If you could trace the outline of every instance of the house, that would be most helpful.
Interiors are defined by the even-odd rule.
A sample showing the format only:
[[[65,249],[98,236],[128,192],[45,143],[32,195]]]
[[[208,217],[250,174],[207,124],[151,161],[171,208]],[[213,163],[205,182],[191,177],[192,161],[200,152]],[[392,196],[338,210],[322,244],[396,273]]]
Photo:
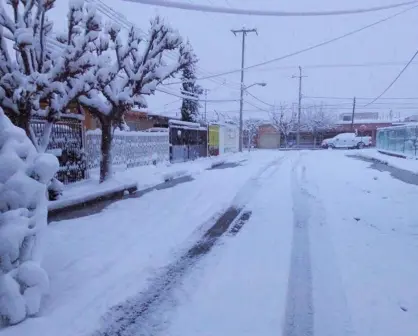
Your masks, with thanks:
[[[133,108],[132,110],[126,113],[124,117],[127,125],[130,131],[142,131],[155,127],[169,128],[169,120],[174,118],[154,114],[146,110],[136,109],[138,108]],[[100,128],[99,121],[86,111],[85,110],[85,115],[86,115],[84,124],[87,130],[92,130]]]
[[[259,126],[259,128],[257,138],[257,148],[266,149],[272,149],[279,148],[280,146],[281,141],[281,137],[279,133],[276,129],[275,127],[268,123]]]

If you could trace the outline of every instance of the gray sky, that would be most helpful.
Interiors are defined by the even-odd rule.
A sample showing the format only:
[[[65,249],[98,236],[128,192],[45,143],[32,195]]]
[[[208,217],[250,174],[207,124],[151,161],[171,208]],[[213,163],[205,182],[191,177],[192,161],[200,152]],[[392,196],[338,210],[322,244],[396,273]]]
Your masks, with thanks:
[[[331,68],[309,69],[310,65],[346,64],[378,62],[393,62],[406,63],[418,47],[417,8],[398,17],[343,40],[289,59],[247,71],[245,75],[245,84],[249,85],[255,82],[266,82],[268,86],[250,88],[251,93],[270,104],[283,102],[290,104],[297,102],[298,81],[291,76],[298,73],[297,65],[307,66],[303,83],[303,92],[305,96],[376,97],[394,78],[403,66]],[[388,10],[376,13],[346,16],[305,18],[259,17],[204,13],[156,7],[117,0],[101,0],[144,30],[147,30],[149,19],[159,13],[186,38],[190,40],[199,58],[199,76],[240,68],[241,54],[241,39],[233,35],[230,30],[245,27],[258,29],[259,35],[251,34],[247,37],[246,66],[262,62],[318,43],[356,29],[390,15],[402,9]],[[398,0],[354,0],[343,2],[324,0],[296,0],[283,3],[273,0],[202,0],[198,2],[209,5],[284,10],[325,10],[369,7],[396,3]],[[240,74],[236,73],[212,81],[204,80],[199,83],[210,91],[207,99],[238,99]],[[417,97],[418,65],[410,67],[385,97]],[[414,101],[393,101],[383,100],[372,106],[379,109],[365,109],[360,106],[367,101],[359,101],[359,111],[377,111],[387,114],[391,108],[404,115],[415,114],[414,110],[405,108],[418,107],[418,99]],[[181,102],[171,103],[177,98],[160,93],[148,99],[150,110],[173,115]],[[238,115],[239,102],[226,103],[208,103],[208,111],[228,111],[231,116]],[[57,28],[62,28],[69,0],[58,0],[53,13]],[[246,116],[266,117],[267,113],[245,104]],[[322,99],[327,104],[341,104],[350,100],[338,100]],[[270,108],[247,95],[248,101],[260,107]],[[322,100],[305,98],[304,105],[311,105]],[[336,112],[348,112],[349,104],[345,108]],[[279,69],[293,65],[294,69]],[[189,3],[193,0],[180,0]]]

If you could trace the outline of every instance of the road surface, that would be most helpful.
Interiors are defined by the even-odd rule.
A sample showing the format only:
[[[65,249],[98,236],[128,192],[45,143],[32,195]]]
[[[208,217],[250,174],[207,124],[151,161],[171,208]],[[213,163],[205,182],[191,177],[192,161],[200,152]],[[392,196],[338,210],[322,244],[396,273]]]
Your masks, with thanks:
[[[248,335],[317,336],[354,335],[366,336],[418,335],[418,238],[417,209],[418,187],[394,174],[347,155],[346,151],[261,151],[251,154],[239,165],[204,172],[193,177],[192,181],[119,202],[94,215],[51,224],[46,266],[51,278],[52,295],[39,319],[32,319],[15,328],[4,331],[4,336],[31,335],[124,335],[213,336]]]

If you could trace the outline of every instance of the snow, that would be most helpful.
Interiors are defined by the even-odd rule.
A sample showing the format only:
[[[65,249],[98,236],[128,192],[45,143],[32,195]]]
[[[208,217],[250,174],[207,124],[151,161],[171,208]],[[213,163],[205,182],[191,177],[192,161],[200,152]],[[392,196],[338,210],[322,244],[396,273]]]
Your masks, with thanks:
[[[367,149],[359,150],[352,153],[365,158],[375,160],[382,163],[390,166],[396,168],[409,171],[413,173],[418,174],[418,160],[414,157],[400,158],[402,157],[396,157],[386,154],[381,153],[376,149]],[[392,154],[399,155],[399,153],[394,153]]]
[[[199,160],[179,165],[149,167],[149,183],[154,182],[170,169],[187,170],[194,179],[171,188],[151,191],[139,198],[131,198],[115,203],[98,213],[85,217],[51,224],[45,239],[47,250],[43,264],[50,277],[51,295],[44,304],[39,317],[0,331],[5,336],[28,335],[88,335],[117,319],[118,311],[101,318],[113,306],[137,302],[163,272],[191,247],[225,210],[233,206],[241,210],[240,214],[250,210],[251,216],[237,233],[230,231],[223,235],[208,254],[202,256],[179,278],[149,317],[131,328],[134,335],[146,330],[148,334],[173,336],[204,335],[348,335],[371,336],[413,335],[418,328],[416,313],[418,309],[418,269],[414,266],[418,257],[416,214],[417,186],[398,181],[386,172],[370,169],[370,163],[346,156],[354,151],[255,151],[228,156],[225,162],[240,162],[240,166],[227,169],[205,170],[223,158]],[[35,271],[30,284],[42,288],[44,277]]]
[[[189,122],[177,120],[170,119],[169,121],[168,121],[170,125],[175,125],[188,126],[190,128],[200,128],[200,124],[199,123]]]
[[[418,309],[418,271],[415,266],[418,254],[415,202],[418,195],[417,186],[398,181],[386,173],[368,169],[370,164],[346,156],[347,151],[295,151],[286,153],[284,159],[275,166],[262,173],[257,182],[248,190],[252,191],[245,204],[245,210],[252,212],[252,216],[235,237],[227,234],[199,264],[188,272],[174,291],[173,297],[164,302],[152,318],[151,325],[137,325],[137,331],[144,330],[170,336],[207,335],[350,335],[369,336],[414,335],[418,327],[416,316]]]
[[[388,173],[367,169],[370,164],[344,157],[344,153],[334,152],[329,159],[323,151],[319,156],[306,157],[308,188],[323,203],[315,209],[322,208],[327,230],[335,252],[334,257],[340,279],[340,286],[344,293],[339,292],[349,314],[356,335],[413,335],[418,329],[418,321],[415,314],[418,309],[418,291],[415,285],[418,280],[418,272],[414,265],[418,256],[417,234],[415,200],[418,195],[417,187],[394,179]],[[330,163],[331,159],[345,169],[337,170]],[[328,302],[323,302],[327,318],[330,311]],[[329,284],[336,286],[325,278],[324,285],[330,289]],[[322,246],[316,246],[319,251]],[[355,177],[350,179],[347,175]]]
[[[207,226],[233,203],[237,190],[244,188],[248,181],[264,167],[283,154],[278,152],[254,152],[235,156],[248,160],[240,167],[221,170],[205,170],[210,161],[189,163],[195,172],[195,180],[166,189],[153,191],[139,198],[131,198],[114,204],[97,214],[81,218],[51,224],[45,238],[46,252],[44,266],[50,277],[50,295],[38,319],[30,319],[16,326],[2,330],[2,336],[28,335],[60,335],[65,336],[91,334],[99,325],[101,316],[111,307],[144,290],[160,269],[177,258],[181,251],[195,243]]]
[[[34,147],[22,130],[13,125],[0,108],[0,158],[9,165],[0,164],[0,304],[0,322],[7,324],[19,323],[28,316],[32,316],[38,313],[43,299],[48,290],[48,276],[41,267],[41,241],[47,218],[46,195],[47,191],[46,186],[58,170],[59,165],[56,157],[50,154],[37,154]]]
[[[288,277],[290,266],[290,254],[292,238],[292,227],[291,198],[277,197],[290,189],[290,179],[281,179],[282,170],[272,166],[258,182],[258,187],[251,186],[245,193],[250,200],[245,205],[253,214],[235,238],[225,237],[201,266],[184,282],[175,299],[180,308],[172,314],[169,328],[162,333],[167,336],[216,335],[280,335],[285,308]],[[284,169],[290,169],[291,161],[284,162]]]
[[[127,131],[116,129],[115,129],[113,133],[114,135],[129,136],[133,137],[140,136],[144,136],[159,137],[166,138],[167,134],[160,134],[163,132],[156,132],[136,131]],[[86,135],[87,134],[101,135],[101,131],[100,129],[96,129],[94,130],[90,130],[86,131]]]
[[[89,180],[78,182],[64,186],[63,194],[58,200],[49,202],[48,209],[54,210],[78,204],[92,200],[98,197],[119,191],[136,187],[140,190],[146,189],[169,180],[186,176],[194,176],[202,173],[205,169],[228,162],[237,162],[243,158],[243,154],[233,154],[220,157],[214,157],[200,158],[194,161],[181,163],[172,164],[164,162],[156,166],[152,165],[143,166],[115,172],[114,176],[109,180],[99,184],[99,176],[98,171],[91,171]]]

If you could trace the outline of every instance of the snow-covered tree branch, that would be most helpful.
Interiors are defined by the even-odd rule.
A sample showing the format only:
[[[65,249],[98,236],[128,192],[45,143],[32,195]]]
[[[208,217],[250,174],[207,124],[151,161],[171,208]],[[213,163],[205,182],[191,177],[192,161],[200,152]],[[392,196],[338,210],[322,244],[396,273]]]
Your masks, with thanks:
[[[189,44],[183,44],[180,35],[164,23],[160,17],[156,17],[151,23],[147,42],[142,38],[140,32],[133,27],[126,37],[119,27],[113,24],[109,24],[103,27],[95,49],[95,57],[98,63],[94,74],[95,80],[86,94],[80,96],[79,101],[85,107],[100,121],[102,131],[101,144],[102,157],[100,168],[100,178],[102,182],[110,176],[112,131],[116,127],[124,127],[124,114],[135,106],[141,108],[147,107],[145,96],[154,94],[158,85],[184,68],[196,61]],[[165,63],[163,55],[166,51],[178,51],[178,59],[170,64]]]
[[[288,138],[291,132],[295,131],[296,122],[297,124],[297,119],[293,111],[284,104],[280,104],[278,110],[273,109],[270,114],[270,121],[272,126],[283,136],[285,144],[284,144],[286,148],[288,145]]]
[[[244,134],[246,134],[247,140],[248,151],[252,150],[251,149],[252,144],[256,135],[257,135],[260,125],[262,125],[263,121],[259,119],[249,118],[251,119],[248,119],[244,120],[243,129],[244,127]]]
[[[313,134],[314,140],[314,146],[316,146],[316,141],[319,134],[323,132],[327,131],[335,127],[336,119],[336,115],[325,109],[321,106],[314,106],[308,108],[303,111],[301,118],[301,124],[302,129],[309,132]]]
[[[68,15],[68,28],[66,34],[54,38],[52,22],[48,20],[48,13],[53,8],[55,0],[16,0],[7,2],[14,17],[10,16],[2,4],[0,4],[0,105],[11,115],[18,126],[22,127],[40,152],[45,151],[48,144],[52,125],[77,97],[89,89],[88,83],[93,81],[93,71],[95,64],[95,59],[92,55],[92,48],[98,36],[100,21],[92,7],[84,7],[83,1],[71,0]],[[35,139],[30,124],[31,117],[36,114],[46,118],[46,125],[41,139]],[[11,36],[16,54],[12,57],[5,38]]]

